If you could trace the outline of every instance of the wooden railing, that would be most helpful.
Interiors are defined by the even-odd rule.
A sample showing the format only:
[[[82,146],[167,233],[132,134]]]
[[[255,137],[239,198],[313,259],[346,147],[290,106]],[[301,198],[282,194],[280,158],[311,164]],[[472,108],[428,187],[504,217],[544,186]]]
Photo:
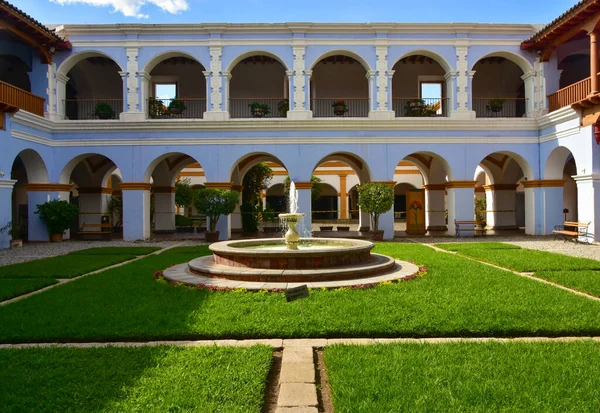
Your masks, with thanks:
[[[549,107],[550,112],[557,110],[563,107],[569,106],[577,102],[584,100],[591,92],[591,77],[585,79],[559,90],[552,94],[548,95]]]
[[[4,82],[0,81],[0,105],[4,105],[10,108],[21,109],[40,116],[44,116],[44,105],[45,99]]]

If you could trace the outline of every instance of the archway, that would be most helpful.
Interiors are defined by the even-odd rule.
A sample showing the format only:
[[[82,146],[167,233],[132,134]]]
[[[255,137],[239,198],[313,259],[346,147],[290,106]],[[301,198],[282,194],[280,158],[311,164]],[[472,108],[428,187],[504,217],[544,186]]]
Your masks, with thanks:
[[[368,117],[370,109],[370,95],[371,87],[366,64],[361,63],[362,59],[352,53],[337,52],[339,54],[328,54],[320,59],[314,64],[310,84],[311,108],[314,117]]]
[[[286,73],[286,67],[276,55],[260,52],[245,55],[232,64],[231,77],[228,88],[229,96],[229,113],[231,118],[249,118],[253,117],[260,118],[264,117],[271,118],[286,117],[289,106],[289,83]]]
[[[22,59],[17,56],[11,55],[0,55],[0,81],[4,82],[31,93],[31,84],[29,76],[31,69]]]
[[[578,171],[576,161],[572,152],[566,147],[559,146],[552,151],[546,160],[544,167],[544,179],[549,180],[564,181],[562,198],[563,202],[562,206],[563,212],[563,221],[578,221],[579,217],[578,191],[577,184],[573,177],[578,175]]]
[[[478,117],[524,117],[527,110],[527,97],[525,87],[523,79],[524,71],[518,64],[498,54],[487,56],[477,61],[473,68],[475,72],[472,83],[472,107]]]
[[[169,52],[156,57],[147,65],[150,78],[145,84],[148,99],[146,103],[149,117],[154,119],[161,118],[191,118],[200,119],[207,110],[206,91],[206,84],[203,73],[206,69],[200,62],[186,54],[175,52]]]
[[[414,51],[415,52],[405,56],[398,60],[393,67],[394,72],[392,84],[392,107],[397,117],[447,116],[449,112],[448,101],[449,94],[448,87],[445,77],[447,63],[440,57],[432,53]]]

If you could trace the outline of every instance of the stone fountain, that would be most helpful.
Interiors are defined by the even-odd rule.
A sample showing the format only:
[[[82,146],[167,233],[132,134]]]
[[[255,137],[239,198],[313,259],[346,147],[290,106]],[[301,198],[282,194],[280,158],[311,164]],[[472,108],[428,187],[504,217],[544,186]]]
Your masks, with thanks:
[[[296,186],[292,181],[290,187],[289,206],[290,212],[278,215],[287,228],[284,238],[228,241],[213,243],[209,247],[213,255],[200,257],[182,265],[177,265],[165,270],[164,277],[169,280],[194,285],[201,284],[232,288],[265,289],[276,289],[287,288],[289,283],[302,283],[315,287],[335,287],[359,284],[374,284],[382,281],[403,278],[419,271],[414,264],[399,261],[384,255],[372,253],[373,243],[365,240],[334,238],[301,238],[297,229],[298,222],[306,215],[298,212]]]

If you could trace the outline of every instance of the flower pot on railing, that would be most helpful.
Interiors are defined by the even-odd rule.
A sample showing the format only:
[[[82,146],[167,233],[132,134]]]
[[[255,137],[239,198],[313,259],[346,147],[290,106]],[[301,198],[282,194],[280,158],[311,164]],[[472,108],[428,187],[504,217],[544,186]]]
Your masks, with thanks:
[[[339,116],[344,116],[345,113],[348,112],[348,108],[346,104],[343,100],[338,100],[333,102],[332,107],[333,107],[334,115]]]
[[[257,102],[249,103],[249,107],[254,118],[263,118],[270,113],[270,107],[266,104],[261,103]]]
[[[491,99],[486,106],[486,110],[496,113],[501,112],[503,108],[504,100],[505,99]]]
[[[179,115],[186,109],[187,109],[183,100],[177,99],[173,99],[175,100],[172,100],[168,107],[169,112],[174,115]]]

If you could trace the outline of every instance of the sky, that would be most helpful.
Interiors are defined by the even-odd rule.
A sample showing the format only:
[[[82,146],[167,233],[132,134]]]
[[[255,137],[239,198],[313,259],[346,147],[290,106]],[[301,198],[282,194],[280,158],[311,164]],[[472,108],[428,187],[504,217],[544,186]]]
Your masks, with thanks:
[[[217,22],[240,23],[305,22],[432,22],[524,23],[547,24],[575,4],[578,0],[420,0],[306,0],[296,1],[274,0],[60,0],[8,0],[13,4],[42,23],[55,24],[146,23],[150,24],[169,23],[200,23]]]

